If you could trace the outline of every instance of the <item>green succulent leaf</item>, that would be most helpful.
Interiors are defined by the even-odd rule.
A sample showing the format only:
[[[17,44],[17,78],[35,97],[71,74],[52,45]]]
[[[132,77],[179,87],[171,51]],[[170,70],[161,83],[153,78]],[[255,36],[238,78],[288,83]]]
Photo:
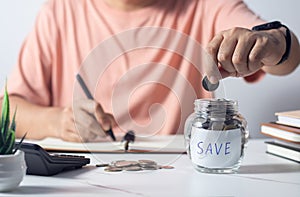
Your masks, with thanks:
[[[9,154],[13,154],[17,151],[19,147],[15,147],[15,139],[16,123],[15,118],[16,120],[16,116],[17,108],[15,111],[12,119],[12,123],[10,125],[10,108],[9,97],[7,89],[7,85],[5,85],[5,89],[4,94],[2,101],[2,111],[0,121],[0,155]],[[20,145],[22,143],[26,135],[26,133],[21,140]]]
[[[16,107],[12,120],[12,122],[10,127],[11,131],[12,129],[15,133],[16,129],[16,122],[15,121],[17,109]]]
[[[13,154],[15,154],[18,149],[19,149],[22,144],[22,143],[25,138],[27,134],[27,132],[26,132],[23,137],[22,137],[20,141],[15,147],[13,151]]]
[[[8,132],[10,132],[10,136],[11,136],[8,140],[8,145],[9,143],[7,150],[6,149],[6,154],[12,154],[13,152],[14,147],[15,143],[15,132],[11,130]]]
[[[9,134],[7,139],[4,144],[0,149],[0,154],[12,154],[13,152],[13,150],[15,142],[15,132],[14,132],[10,130],[9,129]]]
[[[2,109],[1,126],[1,132],[2,136],[1,136],[3,141],[1,142],[5,142],[5,140],[9,137],[9,133],[10,116],[9,112],[10,110],[9,98],[7,90],[7,86],[5,86],[5,91],[2,103]]]

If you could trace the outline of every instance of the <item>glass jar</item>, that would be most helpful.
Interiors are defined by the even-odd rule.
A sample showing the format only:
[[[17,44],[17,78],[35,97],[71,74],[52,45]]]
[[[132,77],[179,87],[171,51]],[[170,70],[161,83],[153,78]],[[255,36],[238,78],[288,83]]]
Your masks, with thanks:
[[[223,99],[199,99],[194,102],[195,107],[194,112],[186,120],[184,133],[187,150],[189,158],[190,158],[195,169],[201,172],[212,173],[232,173],[237,172],[242,160],[249,133],[247,127],[247,121],[238,113],[238,103],[235,101]]]

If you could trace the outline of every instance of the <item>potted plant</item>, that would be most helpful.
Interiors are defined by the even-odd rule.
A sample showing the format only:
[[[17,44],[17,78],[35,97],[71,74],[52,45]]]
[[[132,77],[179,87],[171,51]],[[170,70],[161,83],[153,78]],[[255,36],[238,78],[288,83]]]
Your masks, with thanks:
[[[0,119],[0,191],[8,191],[13,189],[17,187],[23,179],[23,178],[26,173],[26,165],[24,155],[24,151],[18,150],[19,146],[22,142],[25,137],[25,135],[21,140],[18,146],[15,145],[15,137],[16,121],[15,123],[16,109],[10,125],[10,110],[9,97],[7,92],[7,88],[5,85],[5,90],[3,99],[2,104],[2,111]]]

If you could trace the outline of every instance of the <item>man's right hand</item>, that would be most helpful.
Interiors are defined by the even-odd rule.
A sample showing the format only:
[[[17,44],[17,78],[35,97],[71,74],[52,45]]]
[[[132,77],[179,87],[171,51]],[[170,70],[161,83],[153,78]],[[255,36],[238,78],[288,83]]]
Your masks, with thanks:
[[[100,138],[106,137],[105,131],[112,127],[116,125],[114,118],[111,114],[105,113],[101,105],[93,100],[87,99],[82,99],[74,102],[72,107],[66,107],[61,110],[61,120],[59,124],[58,123],[59,128],[57,130],[57,137],[58,137],[66,141],[73,141],[78,142],[85,141],[83,142],[92,141],[96,141]]]

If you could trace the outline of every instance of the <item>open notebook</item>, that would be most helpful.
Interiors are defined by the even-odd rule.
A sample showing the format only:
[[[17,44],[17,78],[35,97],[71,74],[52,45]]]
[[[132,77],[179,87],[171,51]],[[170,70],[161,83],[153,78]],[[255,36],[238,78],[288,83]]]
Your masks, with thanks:
[[[73,152],[84,152],[107,153],[120,153],[124,152],[124,143],[119,140],[116,142],[107,141],[99,142],[77,143],[70,142],[66,142],[62,140],[54,138],[47,138],[42,140],[25,140],[25,142],[34,143],[39,145],[48,151]],[[184,144],[184,135],[171,135],[169,136],[160,136],[140,137],[136,137],[135,142],[130,143],[128,152],[133,153],[183,153],[187,151]]]

